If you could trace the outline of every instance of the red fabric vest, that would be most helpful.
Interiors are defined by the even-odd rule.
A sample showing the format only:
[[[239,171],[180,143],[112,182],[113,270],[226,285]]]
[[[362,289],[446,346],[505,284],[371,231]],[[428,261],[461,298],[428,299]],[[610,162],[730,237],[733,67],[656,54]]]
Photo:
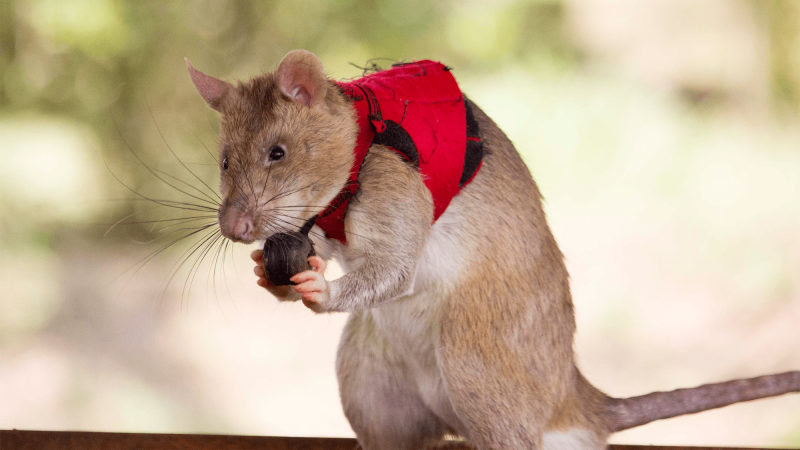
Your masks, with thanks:
[[[388,146],[419,168],[426,186],[431,192],[434,204],[434,222],[440,217],[459,190],[470,181],[478,171],[482,160],[482,146],[470,146],[470,156],[464,164],[469,144],[480,144],[480,137],[469,106],[465,106],[465,99],[448,67],[436,62],[426,60],[394,65],[389,69],[367,75],[357,80],[336,83],[343,93],[353,101],[359,128],[354,155],[354,163],[347,183],[339,194],[317,218],[316,222],[328,236],[346,244],[344,220],[349,200],[359,189],[358,177],[360,168],[372,143]]]

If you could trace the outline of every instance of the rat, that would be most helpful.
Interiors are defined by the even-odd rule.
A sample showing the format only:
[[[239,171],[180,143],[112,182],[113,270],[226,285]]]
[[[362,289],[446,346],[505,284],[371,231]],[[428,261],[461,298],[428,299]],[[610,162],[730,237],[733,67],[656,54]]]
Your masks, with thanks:
[[[412,449],[434,444],[447,435],[458,435],[478,449],[602,449],[611,433],[667,418],[800,390],[800,370],[628,398],[612,398],[591,384],[576,367],[573,354],[574,316],[567,271],[562,254],[548,226],[537,186],[511,141],[481,109],[462,94],[454,97],[452,75],[448,67],[420,61],[391,68],[408,76],[395,84],[378,72],[348,83],[327,79],[319,58],[306,50],[288,52],[275,71],[235,85],[199,72],[186,60],[193,83],[209,106],[220,113],[220,189],[223,199],[217,216],[222,235],[235,242],[251,243],[304,229],[315,253],[287,285],[274,284],[266,272],[262,249],[252,252],[258,284],[282,301],[299,301],[316,313],[349,312],[337,354],[336,369],[344,412],[363,449]],[[329,259],[337,258],[346,274],[332,282],[323,278]],[[422,84],[428,75],[439,77],[432,86]],[[435,165],[444,154],[453,164]]]

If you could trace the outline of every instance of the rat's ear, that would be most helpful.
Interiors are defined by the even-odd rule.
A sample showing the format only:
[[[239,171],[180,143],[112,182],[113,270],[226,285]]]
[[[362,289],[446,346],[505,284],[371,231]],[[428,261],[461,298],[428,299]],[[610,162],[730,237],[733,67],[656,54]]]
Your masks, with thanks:
[[[278,80],[281,91],[291,99],[309,107],[317,106],[326,95],[327,85],[321,61],[311,52],[304,50],[295,50],[288,53],[282,60],[278,69]]]
[[[222,107],[225,99],[233,90],[233,86],[229,83],[205,74],[194,68],[187,58],[185,59],[187,67],[190,73],[193,82],[197,90],[210,107],[221,112]]]

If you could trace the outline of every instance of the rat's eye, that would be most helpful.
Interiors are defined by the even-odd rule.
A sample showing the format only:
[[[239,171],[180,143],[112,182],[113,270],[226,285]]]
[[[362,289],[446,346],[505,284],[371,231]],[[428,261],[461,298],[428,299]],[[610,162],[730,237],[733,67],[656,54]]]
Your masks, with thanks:
[[[269,161],[279,161],[285,158],[285,153],[284,149],[277,145],[276,145],[272,147],[271,146],[269,153]]]
[[[223,164],[223,169],[226,170],[228,169],[228,161],[227,157],[224,157],[223,159],[222,166]]]

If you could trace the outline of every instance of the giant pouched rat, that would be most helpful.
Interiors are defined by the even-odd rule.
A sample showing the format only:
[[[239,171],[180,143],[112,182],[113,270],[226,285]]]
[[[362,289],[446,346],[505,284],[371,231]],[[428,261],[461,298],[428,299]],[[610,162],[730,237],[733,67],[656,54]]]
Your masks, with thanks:
[[[661,419],[800,390],[800,371],[627,398],[611,398],[592,386],[576,368],[573,355],[574,316],[567,273],[561,253],[547,225],[537,186],[511,142],[490,118],[466,98],[456,99],[480,133],[480,164],[442,211],[438,196],[420,162],[375,138],[359,166],[354,150],[365,129],[355,104],[363,98],[350,92],[325,77],[320,60],[309,51],[290,51],[275,71],[235,85],[204,74],[187,64],[194,84],[207,103],[221,114],[220,148],[222,205],[219,209],[219,224],[224,237],[247,244],[306,227],[317,255],[308,259],[311,269],[290,277],[293,285],[276,286],[266,277],[262,250],[253,252],[259,283],[280,300],[300,300],[314,312],[351,312],[342,336],[337,359],[337,373],[344,412],[364,449],[419,448],[454,433],[481,449],[540,448],[604,448],[611,433]],[[345,239],[334,239],[318,225],[309,226],[357,178],[358,185],[342,216]],[[327,259],[338,258],[347,274],[333,281],[324,280]],[[399,125],[376,115],[369,105],[374,136],[384,136],[383,125]],[[439,118],[423,117],[433,131]],[[425,95],[438,96],[436,88]]]

